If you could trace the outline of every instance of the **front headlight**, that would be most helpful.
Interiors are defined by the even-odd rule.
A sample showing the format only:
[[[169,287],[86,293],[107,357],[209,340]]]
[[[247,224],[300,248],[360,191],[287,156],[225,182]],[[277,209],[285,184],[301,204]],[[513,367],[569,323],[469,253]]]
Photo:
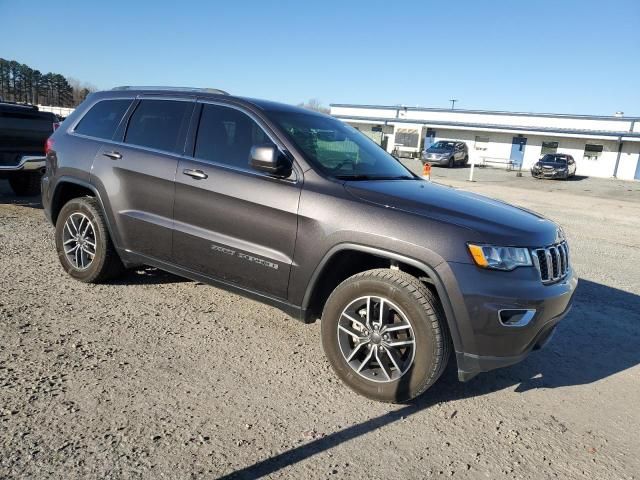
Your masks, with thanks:
[[[468,244],[468,248],[474,261],[479,267],[499,270],[510,271],[521,266],[532,266],[532,261],[528,249],[517,247],[504,247],[488,245],[482,245]]]

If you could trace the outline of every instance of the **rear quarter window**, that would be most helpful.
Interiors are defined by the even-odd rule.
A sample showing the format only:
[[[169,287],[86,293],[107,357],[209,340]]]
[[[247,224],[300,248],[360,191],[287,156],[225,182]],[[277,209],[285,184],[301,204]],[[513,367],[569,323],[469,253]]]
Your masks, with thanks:
[[[132,101],[129,99],[119,99],[117,100],[104,100],[97,103],[84,115],[75,129],[77,133],[94,137],[111,140],[117,127]]]

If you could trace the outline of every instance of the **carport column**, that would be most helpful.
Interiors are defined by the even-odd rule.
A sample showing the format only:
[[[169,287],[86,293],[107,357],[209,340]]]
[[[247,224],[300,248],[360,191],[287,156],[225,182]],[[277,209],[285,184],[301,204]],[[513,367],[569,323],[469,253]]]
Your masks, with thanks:
[[[395,135],[396,125],[391,125],[393,128],[393,132],[390,134],[385,134],[387,137],[387,147],[386,149],[388,153],[393,153],[395,144]]]
[[[617,178],[617,174],[620,160],[623,147],[622,137],[618,137],[618,150],[613,174],[613,178]]]

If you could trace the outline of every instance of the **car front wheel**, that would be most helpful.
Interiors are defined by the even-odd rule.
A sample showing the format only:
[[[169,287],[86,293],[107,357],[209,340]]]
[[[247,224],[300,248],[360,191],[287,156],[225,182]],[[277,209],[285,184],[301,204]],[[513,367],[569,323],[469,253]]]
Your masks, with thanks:
[[[74,198],[64,205],[59,214],[56,223],[55,239],[58,256],[61,264],[67,273],[74,278],[85,283],[99,283],[112,279],[123,271],[124,267],[117,253],[109,236],[105,218],[99,203],[95,198],[90,197]]]
[[[325,353],[334,370],[344,383],[358,393],[375,400],[387,402],[403,402],[418,396],[430,387],[441,375],[447,363],[450,350],[450,340],[439,300],[421,281],[405,272],[387,269],[376,269],[357,274],[342,282],[331,294],[325,305],[321,321],[322,342]]]

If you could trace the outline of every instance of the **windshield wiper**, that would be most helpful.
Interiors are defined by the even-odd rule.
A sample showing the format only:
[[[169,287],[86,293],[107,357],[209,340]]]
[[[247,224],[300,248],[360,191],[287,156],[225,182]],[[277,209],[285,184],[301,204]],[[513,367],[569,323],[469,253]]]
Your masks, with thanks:
[[[361,180],[412,180],[415,178],[408,175],[392,176],[374,176],[362,174],[356,174],[352,175],[336,175],[335,178],[337,179],[354,181]]]

